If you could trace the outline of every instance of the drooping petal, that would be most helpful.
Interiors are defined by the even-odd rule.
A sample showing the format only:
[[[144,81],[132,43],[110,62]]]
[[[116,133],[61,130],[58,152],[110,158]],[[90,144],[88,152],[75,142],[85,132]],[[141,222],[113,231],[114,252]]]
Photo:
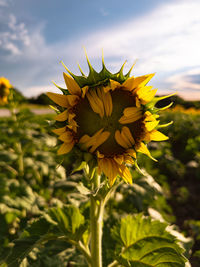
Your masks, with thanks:
[[[98,88],[97,91],[98,96],[101,100],[103,104],[104,108],[104,111],[107,116],[110,116],[112,113],[113,106],[112,103],[112,98],[110,92],[105,93],[104,90],[103,90],[100,88]]]
[[[106,141],[110,135],[110,132],[106,131],[102,133],[101,133],[99,137],[96,138],[96,141],[92,146],[90,150],[91,153],[93,153],[97,148],[98,147]]]
[[[130,149],[126,150],[126,153],[132,157],[134,157],[136,160],[136,151],[133,149]]]
[[[121,146],[126,149],[130,148],[129,143],[126,142],[126,141],[121,134],[119,130],[116,130],[115,135],[115,139],[117,143]]]
[[[149,133],[150,135],[150,139],[153,141],[164,141],[170,139],[168,137],[159,131],[155,130],[154,130]]]
[[[119,119],[119,122],[122,124],[127,124],[132,123],[138,120],[142,117],[142,110],[140,108],[134,107],[127,107],[129,108],[125,108],[123,112],[124,115]]]
[[[114,158],[114,159],[120,166],[124,161],[124,155],[115,155]]]
[[[134,138],[133,137],[131,133],[129,128],[127,126],[123,126],[125,127],[122,127],[122,131],[126,137],[129,141],[131,145],[135,144]]]
[[[69,131],[67,131],[63,133],[59,136],[59,140],[60,140],[66,143],[71,143],[73,140],[74,139],[71,132]]]
[[[79,97],[75,95],[67,95],[67,99],[69,104],[69,106],[73,107],[76,103],[77,105],[77,103],[79,99]]]
[[[59,114],[55,117],[55,120],[60,121],[66,121],[68,116],[68,110],[65,110],[65,111]]]
[[[67,88],[71,95],[76,95],[80,96],[81,94],[81,89],[74,79],[68,74],[67,73],[63,73],[64,78]]]
[[[158,160],[154,159],[150,153],[150,152],[147,147],[142,141],[139,146],[140,147],[136,147],[136,151],[147,155],[148,157],[155,161],[156,161]]]
[[[65,127],[55,129],[51,131],[58,135],[60,135],[66,131],[66,126],[63,126]]]
[[[112,158],[104,158],[102,159],[98,159],[98,169],[99,173],[103,172],[108,178],[110,186],[112,186],[114,183],[116,179],[118,174],[119,174],[119,170],[118,165]]]
[[[72,149],[74,145],[74,142],[70,142],[72,143],[63,143],[59,149],[57,153],[60,155],[62,154],[66,154],[70,152]]]
[[[49,98],[57,104],[63,107],[68,108],[75,105],[79,99],[79,97],[74,95],[63,95],[55,93],[48,92],[47,94]]]
[[[96,133],[92,136],[90,137],[89,135],[85,135],[80,138],[79,143],[83,143],[86,148],[90,148],[90,152],[93,153],[97,148],[98,147],[106,141],[110,135],[110,132],[107,131],[103,132],[103,128]]]
[[[126,165],[122,165],[119,167],[120,173],[120,175],[126,183],[132,184],[132,176],[128,168],[129,167],[124,166]]]
[[[102,102],[100,98],[98,97],[95,89],[91,89],[86,95],[87,97],[91,107],[95,113],[99,114],[102,119],[104,115],[104,107]]]
[[[68,108],[69,106],[68,100],[66,95],[63,95],[55,93],[48,92],[47,95],[49,98],[57,104],[63,107],[64,107]]]

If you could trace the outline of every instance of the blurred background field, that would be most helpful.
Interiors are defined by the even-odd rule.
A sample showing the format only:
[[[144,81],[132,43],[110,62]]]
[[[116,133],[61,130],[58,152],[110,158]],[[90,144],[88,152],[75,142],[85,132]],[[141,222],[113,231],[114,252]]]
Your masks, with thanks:
[[[169,127],[163,128],[162,132],[169,136],[169,141],[157,143],[153,142],[149,145],[153,155],[159,162],[155,162],[141,154],[138,164],[142,167],[143,175],[132,169],[134,180],[133,185],[122,184],[107,206],[105,222],[105,233],[109,230],[114,220],[125,214],[136,212],[142,212],[156,218],[174,225],[174,230],[179,230],[183,235],[178,234],[178,238],[182,240],[187,255],[189,255],[192,266],[200,266],[200,210],[199,206],[200,196],[200,115],[199,102],[185,101],[177,96],[172,99],[175,103],[172,108],[162,113],[161,118],[162,123],[174,121]],[[32,101],[24,98],[21,104],[26,106],[17,115],[17,123],[12,121],[11,117],[0,117],[0,132],[0,220],[1,224],[0,231],[0,259],[5,258],[11,246],[13,240],[17,238],[32,220],[39,217],[46,208],[65,203],[73,203],[87,212],[87,195],[80,196],[76,193],[82,189],[74,187],[74,181],[81,181],[81,171],[75,174],[71,173],[73,165],[76,159],[76,152],[68,154],[63,161],[56,154],[57,139],[51,131],[51,123],[55,114],[37,115],[33,114],[28,108],[32,108]],[[65,266],[70,259],[71,263],[77,256],[73,250],[66,249],[63,253],[63,244],[49,241],[46,245],[34,250],[23,262],[24,266]],[[109,261],[109,251],[107,251],[104,261]],[[167,104],[166,100],[159,103],[160,107]],[[34,100],[38,106],[46,103],[38,103]],[[106,233],[103,239],[106,243]]]

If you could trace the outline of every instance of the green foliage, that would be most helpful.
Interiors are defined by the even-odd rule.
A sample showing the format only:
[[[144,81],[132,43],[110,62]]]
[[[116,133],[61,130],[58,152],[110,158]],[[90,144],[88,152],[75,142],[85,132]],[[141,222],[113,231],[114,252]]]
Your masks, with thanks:
[[[162,223],[158,221],[153,221],[149,218],[143,218],[141,214],[135,216],[129,215],[121,220],[121,224],[115,227],[112,232],[112,236],[119,244],[116,250],[116,260],[124,266],[166,266],[185,266],[186,258],[182,254],[183,250],[179,247],[174,237],[170,233],[165,230],[166,224]]]
[[[17,121],[7,118],[0,118],[0,223],[0,262],[6,259],[10,266],[31,266],[35,267],[52,266],[88,266],[77,246],[78,239],[87,246],[89,226],[87,219],[89,215],[89,206],[88,201],[90,194],[97,194],[90,189],[90,183],[80,167],[77,174],[71,174],[76,158],[76,154],[67,155],[63,162],[56,154],[56,138],[51,132],[51,128],[45,120],[52,119],[52,115],[36,116],[27,110],[23,110],[16,115]],[[144,175],[139,174],[132,168],[133,185],[123,184],[119,186],[106,207],[104,222],[103,251],[104,266],[109,266],[115,256],[122,266],[147,266],[147,261],[155,262],[158,257],[156,253],[146,255],[145,251],[151,248],[151,241],[155,247],[161,245],[165,248],[157,251],[163,255],[165,251],[176,262],[163,265],[155,263],[159,266],[182,266],[185,258],[179,255],[182,253],[171,235],[165,231],[165,225],[143,217],[127,217],[127,223],[125,215],[142,212],[146,216],[151,216],[156,219],[178,224],[177,231],[184,231],[186,235],[191,235],[195,241],[194,248],[191,255],[191,239],[183,240],[182,244],[186,249],[185,255],[191,258],[192,266],[199,266],[199,212],[196,204],[199,200],[200,155],[199,150],[200,116],[193,116],[177,113],[165,113],[162,119],[167,121],[174,120],[174,125],[161,130],[171,137],[169,142],[151,143],[151,150],[154,157],[158,159],[158,163],[155,163],[144,156],[139,159],[142,163]],[[132,253],[143,259],[142,252],[146,261],[141,265],[132,260]],[[162,238],[158,241],[158,237],[152,238],[147,235],[154,232],[150,226],[158,230]],[[139,230],[135,233],[132,223],[141,225],[141,229],[147,229],[143,232]],[[123,217],[121,226],[115,226],[115,221]],[[140,235],[142,239],[138,240],[134,233]],[[99,188],[99,193],[104,194],[103,188]],[[116,246],[116,256],[112,251]],[[180,261],[177,265],[176,260],[180,256]],[[134,239],[135,245],[131,244]],[[126,248],[125,253],[122,248]]]
[[[69,244],[75,244],[76,240],[80,240],[85,230],[82,226],[84,222],[84,218],[76,207],[71,206],[67,206],[62,208],[57,207],[52,208],[42,217],[36,220],[28,226],[20,236],[19,238],[13,241],[14,245],[5,261],[8,266],[9,267],[19,266],[24,259],[36,248],[42,248],[46,242],[53,240],[57,243],[57,241],[62,241],[65,245],[65,250]]]
[[[41,105],[52,105],[55,103],[49,98],[48,98],[46,94],[43,93],[39,95],[40,96],[29,98],[28,101],[29,103]]]

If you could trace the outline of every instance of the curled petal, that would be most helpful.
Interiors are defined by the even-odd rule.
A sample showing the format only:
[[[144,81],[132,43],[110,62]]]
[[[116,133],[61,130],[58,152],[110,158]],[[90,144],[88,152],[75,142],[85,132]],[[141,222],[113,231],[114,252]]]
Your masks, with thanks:
[[[128,124],[136,121],[140,119],[141,117],[142,119],[142,110],[140,108],[134,107],[127,107],[129,108],[125,108],[123,114],[124,114],[119,120],[120,123],[123,124]]]
[[[103,132],[103,128],[101,129],[91,137],[87,135],[82,136],[79,141],[79,143],[85,144],[83,145],[87,148],[90,148],[90,152],[93,153],[97,148],[98,147],[106,141],[110,135],[110,132],[107,131]]]

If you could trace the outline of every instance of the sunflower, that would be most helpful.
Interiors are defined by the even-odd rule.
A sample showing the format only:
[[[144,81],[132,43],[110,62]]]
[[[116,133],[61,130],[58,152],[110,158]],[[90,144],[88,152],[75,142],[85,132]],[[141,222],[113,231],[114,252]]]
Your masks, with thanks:
[[[118,176],[122,177],[125,182],[132,183],[132,177],[127,165],[132,164],[137,166],[136,160],[138,152],[145,154],[153,159],[146,145],[151,141],[159,141],[166,140],[169,138],[157,130],[164,125],[159,125],[158,114],[159,109],[155,107],[156,102],[167,97],[155,97],[156,90],[147,84],[155,74],[150,74],[137,77],[130,77],[131,70],[124,76],[123,71],[124,63],[119,72],[113,74],[108,71],[102,59],[102,69],[99,73],[94,70],[87,57],[87,61],[89,68],[89,74],[87,77],[80,68],[82,76],[75,75],[62,63],[68,73],[63,73],[67,89],[64,89],[56,85],[62,92],[62,94],[52,93],[47,93],[48,97],[56,103],[59,113],[55,118],[61,127],[54,129],[53,131],[63,143],[58,150],[58,154],[64,154],[68,153],[75,147],[84,152],[90,153],[96,164],[99,174],[103,173],[108,179],[111,187]]]
[[[4,78],[5,77],[0,77],[0,105],[6,104],[8,101],[9,89],[12,87],[8,79]]]

